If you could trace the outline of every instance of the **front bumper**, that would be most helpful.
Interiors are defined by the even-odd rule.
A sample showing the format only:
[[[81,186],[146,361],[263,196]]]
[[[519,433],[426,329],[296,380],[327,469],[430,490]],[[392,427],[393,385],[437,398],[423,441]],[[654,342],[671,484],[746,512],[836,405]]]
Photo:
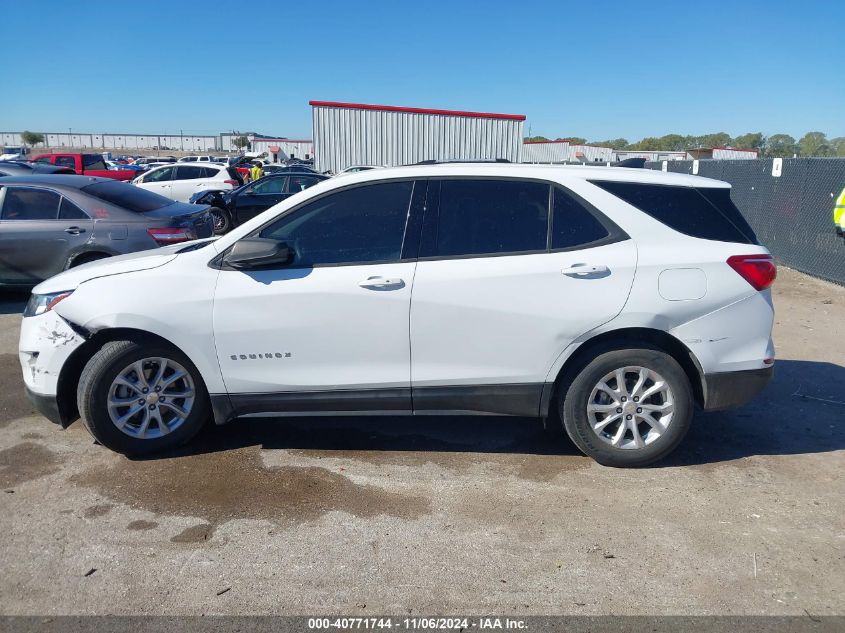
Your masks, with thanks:
[[[728,409],[744,405],[755,397],[767,386],[773,375],[773,365],[768,368],[711,374],[704,374],[704,411],[714,411]]]
[[[19,348],[19,355],[25,386],[35,394],[54,397],[57,393],[58,380],[62,367],[73,352],[84,343],[84,339],[63,319],[57,315],[55,311],[50,311],[41,315],[22,318]]]
[[[39,394],[33,391],[28,387],[25,386],[25,392],[28,399],[32,403],[36,410],[53,423],[66,427],[70,422],[70,420],[65,420],[60,412],[56,396],[50,395]]]

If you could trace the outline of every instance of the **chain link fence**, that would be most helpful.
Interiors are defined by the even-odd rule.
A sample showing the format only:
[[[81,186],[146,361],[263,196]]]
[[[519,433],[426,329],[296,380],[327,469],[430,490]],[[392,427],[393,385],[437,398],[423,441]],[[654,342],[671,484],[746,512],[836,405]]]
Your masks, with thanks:
[[[757,160],[698,160],[698,175],[728,182],[732,185],[731,197],[756,233],[761,243],[769,249],[778,262],[805,273],[840,284],[845,286],[845,240],[836,235],[832,219],[832,212],[835,200],[845,185],[845,158],[799,158],[782,160],[781,176],[772,176],[773,159]],[[666,161],[666,171],[692,174],[694,161]],[[646,168],[663,170],[663,162],[646,162]]]

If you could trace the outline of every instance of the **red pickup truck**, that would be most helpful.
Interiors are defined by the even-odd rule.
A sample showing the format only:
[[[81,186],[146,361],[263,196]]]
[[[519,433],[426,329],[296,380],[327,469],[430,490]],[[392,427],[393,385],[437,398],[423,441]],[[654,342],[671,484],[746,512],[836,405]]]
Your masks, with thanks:
[[[109,170],[101,154],[89,154],[55,153],[36,156],[31,160],[36,163],[50,164],[73,169],[77,174],[98,177],[104,177],[124,181],[131,181],[139,174],[133,170]]]

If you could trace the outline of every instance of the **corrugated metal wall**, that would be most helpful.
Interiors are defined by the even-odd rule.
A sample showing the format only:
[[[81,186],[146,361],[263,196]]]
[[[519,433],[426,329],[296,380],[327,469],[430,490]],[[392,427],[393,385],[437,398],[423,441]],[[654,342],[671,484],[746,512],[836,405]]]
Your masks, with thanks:
[[[521,158],[523,121],[518,120],[360,109],[341,107],[313,106],[313,131],[316,168],[320,171],[339,171],[351,165],[378,165],[395,166],[415,163],[425,160],[487,160],[503,158],[517,163]]]
[[[523,144],[522,151],[521,162],[526,163],[561,163],[569,160],[570,152],[570,146],[568,142],[531,142]]]
[[[582,162],[608,162],[613,161],[613,156],[614,152],[611,148],[587,145],[570,145],[570,160]]]
[[[722,160],[753,160],[757,158],[757,154],[754,152],[731,149],[725,149],[713,148],[713,159]]]

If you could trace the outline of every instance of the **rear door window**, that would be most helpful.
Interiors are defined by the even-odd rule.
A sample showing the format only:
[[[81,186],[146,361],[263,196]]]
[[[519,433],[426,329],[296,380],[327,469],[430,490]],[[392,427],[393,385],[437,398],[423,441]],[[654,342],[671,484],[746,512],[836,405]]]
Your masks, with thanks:
[[[424,255],[442,257],[524,253],[545,251],[547,247],[549,200],[549,184],[520,180],[468,179],[442,180],[435,244],[432,252]]]
[[[747,223],[743,220],[727,194],[728,207],[725,202],[725,194],[717,194],[714,189],[698,189],[690,187],[625,182],[603,181],[591,181],[596,185],[635,207],[674,230],[689,236],[702,239],[749,244],[757,244],[756,237]],[[711,202],[711,198],[720,204],[725,210]]]
[[[304,190],[312,186],[320,180],[310,176],[297,176],[290,176],[288,192],[290,193],[296,193]]]
[[[89,219],[89,216],[75,204],[68,199],[63,197],[61,201],[59,212],[59,219],[63,220],[82,219]]]
[[[610,236],[610,231],[597,217],[597,212],[589,207],[582,199],[557,186],[554,190],[551,249],[566,249],[584,247],[604,240]]]
[[[61,196],[54,191],[32,188],[11,186],[6,188],[5,197],[0,219],[5,220],[52,220],[57,218]]]
[[[83,163],[84,169],[95,170],[107,170],[108,168],[104,160],[101,156],[97,155],[83,155]]]
[[[255,184],[249,193],[256,194],[279,194],[284,192],[286,178],[282,177],[272,177],[270,178],[263,179]]]
[[[195,166],[178,166],[176,169],[176,175],[175,180],[185,180],[196,179],[205,177],[205,168],[199,166]]]

